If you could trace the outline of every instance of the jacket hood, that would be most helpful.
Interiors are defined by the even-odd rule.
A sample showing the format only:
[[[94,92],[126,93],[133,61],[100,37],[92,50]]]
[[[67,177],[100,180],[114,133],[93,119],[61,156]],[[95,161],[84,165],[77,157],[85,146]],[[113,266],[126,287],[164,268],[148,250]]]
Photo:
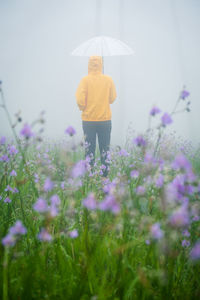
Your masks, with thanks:
[[[102,72],[102,64],[103,66],[102,57],[100,56],[92,56],[89,58],[88,67],[88,74],[92,74],[94,75],[101,74]]]

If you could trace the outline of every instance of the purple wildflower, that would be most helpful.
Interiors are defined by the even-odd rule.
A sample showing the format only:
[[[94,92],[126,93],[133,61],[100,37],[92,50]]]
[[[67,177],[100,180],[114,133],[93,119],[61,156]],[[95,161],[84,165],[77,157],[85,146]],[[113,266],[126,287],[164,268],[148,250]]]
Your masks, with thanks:
[[[20,191],[15,187],[14,186],[13,193],[18,193]]]
[[[182,242],[182,246],[185,247],[189,247],[190,245],[190,241],[184,239]]]
[[[120,211],[120,206],[118,202],[116,200],[114,196],[115,195],[106,195],[105,199],[99,204],[99,209],[105,211],[109,210],[115,214],[118,214]]]
[[[43,213],[48,211],[48,206],[46,200],[42,199],[43,198],[38,198],[37,202],[33,205],[34,210],[40,213]]]
[[[53,217],[57,216],[59,211],[58,210],[57,206],[53,204],[51,204],[49,208],[49,212],[51,216],[52,217]]]
[[[0,157],[0,161],[7,162],[9,162],[9,157],[5,154]]]
[[[61,182],[60,186],[63,191],[65,187],[65,182]]]
[[[104,193],[111,194],[113,194],[116,188],[116,181],[114,180],[111,182],[110,183],[108,177],[104,182],[105,185],[104,185],[103,189]]]
[[[16,238],[11,234],[10,233],[6,235],[2,240],[2,244],[5,246],[14,246],[16,242]]]
[[[75,229],[69,232],[69,236],[72,238],[77,238],[78,236],[79,235],[77,230]]]
[[[150,112],[150,115],[153,116],[154,116],[162,111],[157,107],[155,106],[153,107],[152,108]]]
[[[146,240],[145,241],[146,245],[150,245],[150,243],[151,243],[149,239],[148,239]]]
[[[50,177],[46,178],[43,188],[45,192],[51,191],[52,190],[54,185],[50,178],[48,178]]]
[[[129,155],[129,154],[125,149],[121,149],[118,153],[119,156],[124,157],[130,156]]]
[[[14,176],[13,177],[17,176],[17,174],[15,170],[13,170],[10,172],[10,176]]]
[[[185,99],[191,94],[186,90],[182,90],[180,96],[180,98],[184,100]]]
[[[168,125],[172,123],[172,119],[170,115],[168,113],[164,113],[162,117],[161,116],[162,126],[166,127],[164,126]]]
[[[178,202],[183,202],[186,196],[187,190],[185,182],[185,176],[181,174],[178,174],[173,180],[172,182],[168,184],[167,189],[167,198],[169,201],[169,202],[173,201]]]
[[[146,146],[146,142],[142,136],[139,136],[133,140],[133,143],[137,145],[137,146],[141,146],[145,147]]]
[[[4,136],[3,135],[0,139],[0,145],[4,145],[6,142],[6,137]]]
[[[11,203],[12,200],[8,197],[7,196],[4,200],[5,203]]]
[[[52,205],[60,205],[61,201],[58,195],[54,194],[56,195],[51,196],[50,200]]]
[[[176,156],[175,159],[172,164],[172,168],[176,170],[180,170],[181,169],[186,171],[190,171],[192,168],[191,164],[190,163],[186,157],[182,154],[180,154]]]
[[[18,153],[18,151],[14,145],[12,145],[8,147],[9,154],[12,155],[13,155]]]
[[[158,240],[162,238],[164,234],[160,227],[160,224],[158,223],[156,223],[152,225],[150,230],[152,238],[156,240]]]
[[[155,183],[156,185],[156,187],[161,188],[163,186],[164,182],[164,177],[161,173],[158,178],[157,178]]]
[[[83,205],[87,208],[91,210],[95,210],[97,206],[96,200],[94,194],[92,193],[90,193],[87,198],[85,198],[82,202]]]
[[[190,235],[190,233],[187,229],[183,231],[182,234],[184,236],[189,237]]]
[[[69,126],[65,131],[65,133],[71,136],[75,135],[76,134],[76,130],[71,126]]]
[[[136,170],[132,170],[130,174],[131,178],[138,178],[139,176],[139,172]]]
[[[155,165],[156,164],[156,160],[152,154],[148,152],[146,153],[145,154],[144,159],[144,163],[152,164]]]
[[[139,195],[144,195],[146,190],[144,186],[140,185],[135,189],[136,194]]]
[[[34,181],[35,183],[39,182],[39,176],[36,172],[34,175]]]
[[[106,167],[103,163],[100,167],[100,170],[105,170],[106,168]]]
[[[200,258],[200,242],[198,241],[194,246],[191,251],[190,254],[190,258],[194,261],[199,260]]]
[[[200,216],[194,215],[196,216],[193,216],[192,220],[193,222],[198,221],[200,220]]]
[[[49,234],[45,228],[42,228],[40,233],[38,235],[38,239],[42,241],[45,241],[50,242],[52,240],[52,236]]]
[[[11,188],[8,184],[5,190],[5,191],[9,191],[13,192],[12,186]]]
[[[189,225],[190,220],[189,217],[188,211],[186,205],[182,205],[182,206],[178,208],[178,209],[173,212],[169,219],[170,222],[172,226],[177,227],[183,227]]]
[[[88,169],[87,166],[87,162],[84,160],[80,160],[80,161],[76,163],[72,170],[72,177],[74,178],[78,178],[76,177],[82,176],[86,173]]]
[[[15,224],[15,225],[10,228],[10,233],[14,235],[20,234],[22,235],[26,234],[27,231],[26,228],[25,228],[20,220],[17,220]]]
[[[32,138],[30,137],[34,136],[34,133],[33,133],[31,128],[30,125],[28,125],[27,123],[23,125],[25,126],[21,129],[20,134],[26,138],[27,139]]]

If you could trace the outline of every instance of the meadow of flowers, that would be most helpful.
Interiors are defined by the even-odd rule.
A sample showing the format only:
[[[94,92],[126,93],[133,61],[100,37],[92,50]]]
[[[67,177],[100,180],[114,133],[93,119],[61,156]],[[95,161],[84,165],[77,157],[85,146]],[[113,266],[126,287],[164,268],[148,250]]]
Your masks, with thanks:
[[[176,113],[190,110],[189,92],[185,89],[182,90],[171,113],[163,112],[157,107],[153,107],[149,114],[149,126],[145,134],[135,135],[130,129],[125,147],[111,147],[107,157],[109,165],[109,175],[107,179],[102,177],[103,167],[97,154],[95,167],[91,170],[89,157],[84,157],[85,142],[75,142],[76,130],[70,126],[63,133],[63,141],[51,143],[42,137],[43,125],[45,121],[43,111],[34,123],[23,123],[20,113],[16,114],[16,122],[12,122],[3,95],[1,87],[1,105],[8,117],[15,140],[9,140],[3,135],[0,139],[0,212],[1,216],[0,235],[0,294],[2,299],[89,299],[93,300],[112,299],[200,299],[200,168],[199,151],[195,150],[186,142],[176,140],[173,135],[165,133],[167,127],[172,125]]]

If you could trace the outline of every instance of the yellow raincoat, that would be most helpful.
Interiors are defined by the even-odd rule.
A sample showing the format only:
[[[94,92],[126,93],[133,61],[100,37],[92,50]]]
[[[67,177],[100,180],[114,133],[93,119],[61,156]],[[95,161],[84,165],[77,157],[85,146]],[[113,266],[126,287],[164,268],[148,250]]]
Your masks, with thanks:
[[[102,74],[102,57],[98,56],[91,56],[89,60],[88,67],[88,75],[82,78],[76,92],[76,98],[78,106],[82,112],[82,120],[87,121],[100,121],[111,120],[111,115],[110,104],[112,104],[116,98],[116,91],[114,83],[111,77],[107,75]]]

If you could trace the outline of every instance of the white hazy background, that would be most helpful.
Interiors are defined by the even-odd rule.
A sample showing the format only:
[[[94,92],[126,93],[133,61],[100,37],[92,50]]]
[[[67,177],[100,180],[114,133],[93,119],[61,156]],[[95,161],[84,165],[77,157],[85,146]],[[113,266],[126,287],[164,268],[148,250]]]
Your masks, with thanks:
[[[0,78],[3,82],[3,88],[8,108],[14,120],[14,114],[21,109],[23,122],[30,123],[36,119],[42,110],[46,110],[45,136],[51,138],[63,138],[65,129],[70,125],[74,126],[77,132],[77,138],[82,138],[82,132],[81,113],[76,105],[75,92],[81,78],[87,74],[88,58],[69,56],[73,49],[86,40],[97,35],[105,35],[121,39],[136,51],[134,56],[114,57],[105,57],[105,74],[112,76],[116,86],[118,96],[116,102],[111,106],[112,112],[112,135],[111,144],[117,144],[124,145],[128,126],[132,127],[137,133],[142,133],[148,126],[148,115],[152,105],[157,105],[164,112],[171,112],[184,83],[191,94],[191,113],[178,114],[174,118],[174,123],[168,127],[168,131],[176,131],[177,135],[194,143],[199,143],[200,81],[200,17],[200,0],[74,0],[0,0]],[[0,135],[11,136],[11,132],[4,111],[0,109]]]

